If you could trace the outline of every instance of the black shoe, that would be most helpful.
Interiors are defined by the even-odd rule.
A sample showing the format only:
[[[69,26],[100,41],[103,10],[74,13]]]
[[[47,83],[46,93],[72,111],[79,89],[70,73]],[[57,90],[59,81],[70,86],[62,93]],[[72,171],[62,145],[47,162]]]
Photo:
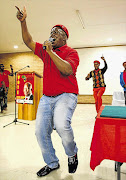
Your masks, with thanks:
[[[77,154],[76,155],[72,157],[68,157],[68,167],[69,173],[75,173],[78,165],[78,161]]]
[[[60,166],[58,163],[57,167],[53,168],[54,169],[51,168],[47,165],[45,166],[37,172],[37,175],[40,177],[48,175],[51,171],[58,169]]]

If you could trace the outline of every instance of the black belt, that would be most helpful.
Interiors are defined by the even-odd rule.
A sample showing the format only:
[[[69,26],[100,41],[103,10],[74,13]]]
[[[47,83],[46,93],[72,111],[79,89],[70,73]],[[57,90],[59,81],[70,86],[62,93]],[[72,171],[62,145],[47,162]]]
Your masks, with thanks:
[[[64,93],[62,93],[60,94],[59,94],[55,96],[48,96],[44,94],[42,94],[48,97],[53,97],[54,98],[62,94]],[[78,94],[75,93],[71,93],[76,95]]]

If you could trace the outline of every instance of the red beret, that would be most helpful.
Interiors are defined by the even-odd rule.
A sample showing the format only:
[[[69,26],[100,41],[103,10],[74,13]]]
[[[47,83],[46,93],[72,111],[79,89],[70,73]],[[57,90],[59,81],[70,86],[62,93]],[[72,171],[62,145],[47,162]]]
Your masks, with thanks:
[[[98,63],[100,66],[100,62],[97,60],[95,60],[94,63]]]
[[[124,63],[123,61],[123,67],[124,65],[126,62],[126,60]]]
[[[53,29],[55,27],[59,27],[66,33],[67,37],[68,38],[69,38],[69,34],[68,30],[64,25],[58,24],[54,26],[53,25]]]

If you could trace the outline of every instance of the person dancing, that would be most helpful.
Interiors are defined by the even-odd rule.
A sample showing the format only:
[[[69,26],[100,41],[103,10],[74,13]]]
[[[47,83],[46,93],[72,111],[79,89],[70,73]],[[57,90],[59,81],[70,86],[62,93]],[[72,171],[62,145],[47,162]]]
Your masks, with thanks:
[[[77,170],[78,162],[77,153],[78,149],[74,140],[74,136],[73,131],[71,125],[71,120],[75,109],[77,104],[78,84],[77,85],[76,74],[77,68],[79,64],[79,59],[77,51],[67,46],[67,40],[69,36],[69,33],[67,29],[64,25],[59,24],[52,27],[50,35],[49,40],[47,40],[42,44],[33,41],[32,37],[29,32],[27,27],[26,20],[27,15],[25,6],[23,11],[16,7],[18,9],[17,16],[18,19],[21,23],[22,34],[23,40],[27,47],[33,51],[35,55],[42,59],[44,64],[43,79],[43,95],[40,100],[37,112],[36,123],[36,135],[39,145],[41,149],[44,161],[47,165],[38,171],[37,174],[39,177],[44,176],[48,174],[52,171],[57,169],[60,167],[58,158],[56,155],[55,150],[52,143],[51,136],[54,125],[58,134],[61,138],[62,142],[65,152],[68,157],[68,169],[69,173],[73,173]]]
[[[99,112],[100,108],[102,105],[102,95],[104,94],[106,85],[104,81],[104,73],[106,72],[107,68],[107,64],[105,59],[102,55],[101,59],[104,61],[104,65],[105,65],[103,69],[99,69],[100,63],[98,60],[95,60],[94,63],[94,67],[95,69],[88,74],[85,78],[85,80],[89,80],[92,76],[93,80],[93,95],[95,100],[95,104],[97,113]]]

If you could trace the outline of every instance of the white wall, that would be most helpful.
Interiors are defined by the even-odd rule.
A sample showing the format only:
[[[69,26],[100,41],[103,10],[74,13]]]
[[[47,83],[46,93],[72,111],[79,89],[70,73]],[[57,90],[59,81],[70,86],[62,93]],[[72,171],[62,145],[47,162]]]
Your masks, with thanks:
[[[112,95],[114,91],[123,91],[122,87],[120,85],[120,72],[124,70],[123,66],[122,65],[123,62],[126,61],[126,46],[115,46],[111,47],[107,47],[91,48],[77,49],[80,59],[80,63],[78,67],[77,73],[77,77],[79,88],[79,94],[89,95],[94,93],[92,92],[93,88],[93,84],[92,77],[89,81],[85,81],[85,78],[90,71],[94,69],[94,63],[93,65],[94,60],[99,60],[101,64],[100,63],[100,68],[102,68],[104,67],[104,63],[102,59],[100,57],[103,55],[105,58],[107,62],[108,66],[108,68],[105,74],[104,73],[104,77],[106,85],[106,90],[104,94],[107,95]]]

